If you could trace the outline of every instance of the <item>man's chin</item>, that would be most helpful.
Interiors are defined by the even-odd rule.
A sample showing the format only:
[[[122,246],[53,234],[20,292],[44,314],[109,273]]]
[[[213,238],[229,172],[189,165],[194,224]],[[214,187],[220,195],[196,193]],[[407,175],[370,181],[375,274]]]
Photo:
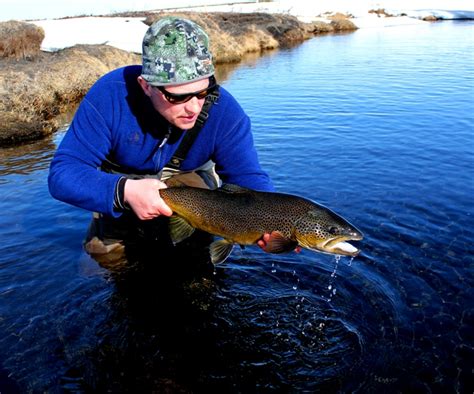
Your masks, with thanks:
[[[194,127],[196,123],[196,119],[193,119],[193,121],[184,121],[180,120],[175,123],[175,126],[183,130],[188,130]]]

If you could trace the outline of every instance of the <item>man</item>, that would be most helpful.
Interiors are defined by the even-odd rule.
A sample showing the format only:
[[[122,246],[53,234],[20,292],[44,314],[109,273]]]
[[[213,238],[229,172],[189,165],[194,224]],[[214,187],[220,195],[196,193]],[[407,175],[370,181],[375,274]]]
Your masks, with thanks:
[[[86,250],[95,257],[115,251],[131,233],[145,237],[157,238],[163,226],[152,226],[147,223],[171,215],[172,211],[160,197],[159,189],[167,187],[163,180],[173,174],[185,177],[179,182],[204,187],[217,187],[216,173],[225,182],[259,190],[272,191],[273,187],[270,179],[260,166],[254,145],[249,118],[230,93],[216,84],[207,34],[197,25],[186,19],[167,17],[154,23],[145,34],[143,42],[142,66],[129,66],[112,71],[101,78],[94,84],[80,105],[71,124],[52,161],[48,180],[50,192],[57,199],[96,213],[87,239]],[[183,157],[173,157],[181,146],[187,146]],[[262,249],[266,242],[259,242]]]

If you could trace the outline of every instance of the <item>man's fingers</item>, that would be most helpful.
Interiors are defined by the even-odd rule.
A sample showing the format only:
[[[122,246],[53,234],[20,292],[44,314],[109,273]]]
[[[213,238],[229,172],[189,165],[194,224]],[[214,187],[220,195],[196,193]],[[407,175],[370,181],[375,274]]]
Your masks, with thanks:
[[[270,241],[273,233],[272,231],[272,234],[268,233],[265,233],[260,240],[257,241],[257,245],[263,250],[267,252],[267,250],[266,250],[268,242]],[[300,246],[298,246],[293,250],[297,253],[300,253],[302,249]]]

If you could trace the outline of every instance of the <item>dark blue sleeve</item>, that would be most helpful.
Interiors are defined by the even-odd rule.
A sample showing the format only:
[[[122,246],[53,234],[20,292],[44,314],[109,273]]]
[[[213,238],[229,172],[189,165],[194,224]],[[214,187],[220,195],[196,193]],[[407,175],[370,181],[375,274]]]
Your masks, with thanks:
[[[81,103],[65,136],[59,146],[51,163],[48,181],[50,193],[54,198],[87,210],[110,214],[116,216],[120,214],[113,210],[114,190],[120,176],[105,173],[97,170],[111,149],[111,135],[110,126],[103,115],[111,111],[104,106],[112,105],[110,97],[103,97],[107,94],[106,89],[98,89],[93,87]],[[97,108],[97,103],[102,103],[102,108]]]

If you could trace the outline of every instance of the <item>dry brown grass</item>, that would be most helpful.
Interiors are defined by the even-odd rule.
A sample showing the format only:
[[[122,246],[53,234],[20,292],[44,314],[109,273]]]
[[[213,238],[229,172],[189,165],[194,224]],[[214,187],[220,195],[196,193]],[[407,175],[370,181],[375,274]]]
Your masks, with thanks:
[[[136,64],[140,62],[140,56],[108,46],[97,46],[81,45],[55,53],[42,53],[35,62],[3,60],[0,67],[0,145],[7,145],[47,135],[58,129],[58,116],[68,111],[80,101],[93,83],[102,75],[115,68],[129,64]]]
[[[340,18],[342,19],[333,19],[330,24],[334,29],[335,32],[345,32],[355,30],[358,28],[353,24],[353,22],[345,18]]]
[[[3,53],[9,53],[8,57],[0,58],[0,146],[14,144],[22,141],[40,138],[57,130],[59,126],[58,116],[70,110],[80,101],[93,83],[102,75],[115,68],[130,64],[140,64],[141,56],[104,45],[80,45],[54,53],[38,52],[44,35],[42,31],[33,33],[28,23],[7,23],[0,27],[0,45],[3,45]],[[216,64],[239,62],[245,54],[256,53],[300,42],[317,34],[332,32],[341,29],[356,29],[353,25],[337,25],[334,20],[330,24],[318,23],[304,24],[292,16],[260,13],[249,14],[231,13],[202,13],[192,12],[168,13],[151,13],[134,13],[133,16],[146,16],[147,25],[166,15],[179,15],[195,21],[207,31],[210,37],[211,49]],[[15,33],[18,41],[7,44],[9,35],[18,28],[23,33]]]
[[[45,35],[43,29],[40,27],[30,23],[15,21],[9,21],[5,22],[0,22],[0,58],[12,58],[17,60],[24,59],[34,59],[40,52],[40,47]]]
[[[148,14],[145,23],[149,25],[162,17],[171,15],[183,17],[192,20],[204,28],[210,37],[211,49],[216,64],[240,61],[244,53],[261,52],[267,50],[289,45],[296,42],[300,42],[313,36],[312,32],[305,23],[300,22],[297,18],[289,15],[258,13],[235,13],[217,12],[209,13],[187,12],[160,13]]]
[[[372,13],[375,14],[380,17],[392,17],[395,15],[387,13],[385,9],[381,8],[378,9],[373,9],[368,11],[368,13]]]
[[[355,25],[349,18],[352,18],[352,15],[350,15],[339,13],[334,13],[336,14],[329,15],[327,19],[331,20],[330,25],[331,30],[332,28],[332,32],[344,32],[356,30],[357,28]]]

